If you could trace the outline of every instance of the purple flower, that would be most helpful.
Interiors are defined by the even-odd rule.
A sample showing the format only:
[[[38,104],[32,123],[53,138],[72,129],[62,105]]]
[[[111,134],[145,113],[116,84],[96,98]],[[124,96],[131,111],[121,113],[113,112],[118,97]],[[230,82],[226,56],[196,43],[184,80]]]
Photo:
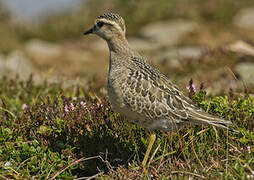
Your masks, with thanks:
[[[23,111],[27,109],[28,107],[28,105],[26,104],[22,104],[22,109]]]
[[[75,108],[73,104],[74,103],[71,103],[69,109],[70,107],[70,109],[72,112]]]
[[[86,108],[87,106],[86,102],[82,101],[81,100],[80,105]]]
[[[190,85],[186,86],[186,88],[190,93],[192,88],[193,90],[196,94],[196,88],[194,84],[193,83],[190,87]]]
[[[247,146],[248,153],[250,154],[251,153],[251,149],[250,146]]]
[[[68,105],[65,105],[64,110],[65,112],[69,112],[69,110]]]

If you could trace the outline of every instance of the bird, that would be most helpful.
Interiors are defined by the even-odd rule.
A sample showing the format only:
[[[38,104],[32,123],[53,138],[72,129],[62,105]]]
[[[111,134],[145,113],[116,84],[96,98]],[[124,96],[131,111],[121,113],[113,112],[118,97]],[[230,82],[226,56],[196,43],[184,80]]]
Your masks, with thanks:
[[[133,122],[141,126],[150,130],[161,130],[167,132],[175,131],[182,127],[184,124],[195,125],[211,125],[226,129],[233,123],[206,112],[199,107],[188,97],[168,78],[158,70],[153,67],[147,60],[130,46],[126,37],[126,28],[124,19],[119,14],[113,13],[106,13],[99,16],[95,19],[94,24],[90,29],[84,32],[84,35],[93,34],[97,35],[106,41],[109,49],[109,64],[107,86],[107,90],[110,103],[115,111],[126,117],[127,121]],[[155,132],[153,133],[150,138],[149,144],[141,165],[145,166],[152,147],[156,138]]]

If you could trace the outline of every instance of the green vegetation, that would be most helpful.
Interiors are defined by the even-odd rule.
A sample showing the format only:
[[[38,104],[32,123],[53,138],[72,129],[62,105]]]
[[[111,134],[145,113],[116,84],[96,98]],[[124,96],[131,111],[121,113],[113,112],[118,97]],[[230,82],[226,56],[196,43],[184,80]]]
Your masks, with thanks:
[[[0,97],[1,101],[0,108],[0,175],[2,179],[10,178],[19,179],[23,178],[30,179],[42,179],[55,177],[60,178],[68,178],[90,176],[99,173],[98,177],[105,178],[126,179],[138,177],[163,177],[167,179],[171,177],[195,177],[237,179],[243,179],[253,174],[254,160],[254,98],[250,95],[239,96],[233,95],[215,97],[211,99],[207,99],[205,91],[201,90],[196,94],[191,93],[193,100],[207,111],[232,121],[235,129],[239,131],[239,134],[208,126],[185,127],[178,132],[167,133],[156,131],[158,137],[153,148],[154,155],[149,159],[148,173],[144,172],[141,166],[141,162],[147,146],[150,132],[126,121],[111,109],[108,100],[103,93],[103,85],[96,85],[96,87],[81,87],[77,86],[64,89],[58,84],[50,84],[46,82],[42,85],[35,85],[31,78],[25,82],[16,79],[0,78]]]

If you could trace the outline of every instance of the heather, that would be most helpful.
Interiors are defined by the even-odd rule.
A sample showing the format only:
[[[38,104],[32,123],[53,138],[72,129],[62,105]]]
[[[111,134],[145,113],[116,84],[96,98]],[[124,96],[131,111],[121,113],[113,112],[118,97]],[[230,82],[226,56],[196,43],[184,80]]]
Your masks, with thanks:
[[[190,91],[190,95],[197,104],[205,110],[209,112],[230,120],[234,123],[233,127],[238,133],[207,126],[185,127],[177,132],[169,133],[156,131],[157,139],[152,151],[152,155],[149,159],[148,172],[143,170],[141,162],[148,144],[149,131],[127,121],[111,109],[107,97],[102,92],[103,87],[94,87],[76,86],[64,88],[59,84],[48,84],[45,80],[44,84],[36,85],[31,77],[26,81],[15,79],[1,78],[0,94],[1,100],[0,122],[1,126],[0,136],[1,142],[1,149],[0,153],[2,178],[31,178],[40,179],[56,177],[61,179],[96,175],[101,178],[129,179],[138,177],[151,179],[156,178],[162,178],[166,179],[179,177],[212,178],[245,178],[253,173],[253,143],[254,139],[253,128],[254,98],[249,94],[235,95],[229,95],[207,98],[205,90],[197,90],[197,93]]]

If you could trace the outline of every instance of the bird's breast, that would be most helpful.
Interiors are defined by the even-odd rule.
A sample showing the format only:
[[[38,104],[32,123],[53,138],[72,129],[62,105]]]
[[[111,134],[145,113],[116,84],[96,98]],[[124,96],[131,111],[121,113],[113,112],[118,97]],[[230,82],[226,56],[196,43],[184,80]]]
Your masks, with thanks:
[[[119,84],[119,77],[115,77],[111,72],[109,72],[107,85],[107,89],[109,98],[109,100],[114,109],[116,109],[117,111],[118,108],[123,106],[123,101],[121,92]]]

